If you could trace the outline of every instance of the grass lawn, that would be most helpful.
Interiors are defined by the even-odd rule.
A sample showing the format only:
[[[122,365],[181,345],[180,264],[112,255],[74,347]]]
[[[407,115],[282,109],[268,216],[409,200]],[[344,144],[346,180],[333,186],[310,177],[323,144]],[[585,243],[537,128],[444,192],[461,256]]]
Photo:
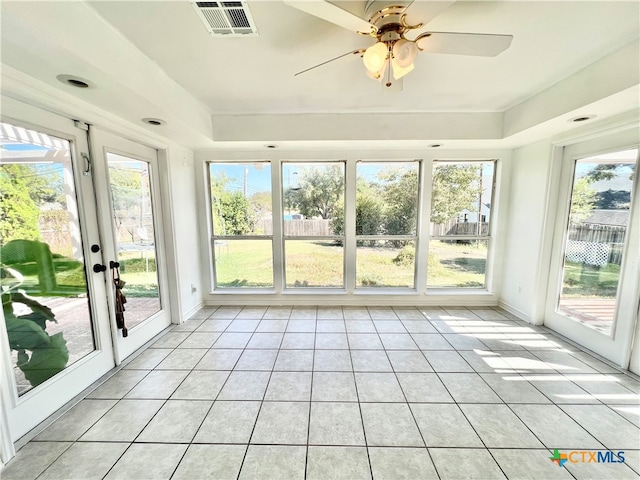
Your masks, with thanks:
[[[273,287],[273,276],[271,242],[267,240],[230,240],[216,245],[216,271],[218,287]],[[287,287],[343,287],[343,247],[328,242],[287,240],[285,247]],[[429,260],[429,287],[483,287],[485,282],[486,242],[479,244],[450,244],[442,242],[431,242],[432,251]],[[399,263],[393,261],[402,249],[357,246],[357,285],[363,287],[406,287],[413,288],[414,270],[413,262]]]
[[[396,248],[390,247],[376,247],[362,246],[358,245],[356,253],[356,281],[358,287],[397,287],[414,288],[415,262],[415,250],[412,246],[400,247]],[[397,258],[401,251],[407,252],[403,257],[404,261],[393,261]]]
[[[343,288],[344,271],[343,262],[344,248],[331,242],[287,240],[285,244],[286,282],[287,287],[324,287]]]
[[[487,252],[487,241],[467,243],[453,243],[438,241],[430,241],[427,276],[427,287],[482,288],[485,284],[485,279]]]
[[[156,271],[155,252],[151,251],[142,252],[136,251],[125,251],[119,252],[118,259],[120,266],[120,278],[126,282],[123,292],[127,297],[132,297],[154,298],[159,296],[158,285],[158,280]]]
[[[227,240],[216,243],[215,249],[216,261],[216,278],[218,287],[273,287],[273,272],[272,249],[270,240]]]
[[[615,264],[608,264],[600,268],[581,264],[583,263],[565,262],[562,297],[592,297],[615,298],[616,296],[620,272],[620,266]]]

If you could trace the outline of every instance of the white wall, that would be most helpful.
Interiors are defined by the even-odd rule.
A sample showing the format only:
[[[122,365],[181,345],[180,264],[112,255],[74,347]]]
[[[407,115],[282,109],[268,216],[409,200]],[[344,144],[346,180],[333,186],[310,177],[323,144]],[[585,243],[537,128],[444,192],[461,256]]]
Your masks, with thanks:
[[[542,319],[538,308],[540,297],[544,292],[540,291],[540,279],[548,273],[541,266],[542,251],[545,240],[544,230],[545,222],[545,213],[550,192],[549,184],[553,150],[550,141],[546,140],[513,150],[510,168],[511,174],[510,183],[509,210],[507,214],[507,226],[504,241],[505,246],[502,261],[503,268],[500,304],[525,319],[537,323]]]
[[[199,250],[198,203],[195,185],[195,175],[193,155],[192,151],[176,145],[168,147],[168,188],[169,192],[174,244],[166,247],[174,249],[176,264],[172,266],[177,274],[168,281],[174,282],[179,295],[178,304],[180,318],[173,317],[174,323],[188,318],[202,306],[202,289],[201,255]]]

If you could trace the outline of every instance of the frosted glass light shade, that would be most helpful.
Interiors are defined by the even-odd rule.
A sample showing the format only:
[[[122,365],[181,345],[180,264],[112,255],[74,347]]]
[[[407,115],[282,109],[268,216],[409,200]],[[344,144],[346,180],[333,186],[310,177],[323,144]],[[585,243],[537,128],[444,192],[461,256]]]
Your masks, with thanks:
[[[412,71],[414,68],[414,64],[410,64],[409,66],[405,67],[399,66],[395,59],[391,61],[392,65],[393,73],[395,79],[397,80],[401,78]]]
[[[384,66],[388,51],[386,44],[382,42],[378,42],[365,50],[363,57],[363,61],[365,66],[369,72],[375,73],[380,71]]]
[[[369,77],[375,80],[381,81],[384,76],[389,62],[385,60],[379,70],[374,72],[367,70],[366,72]]]
[[[392,51],[394,60],[399,67],[408,67],[413,64],[418,53],[418,49],[417,45],[413,42],[409,41],[405,39],[399,39],[394,45]]]

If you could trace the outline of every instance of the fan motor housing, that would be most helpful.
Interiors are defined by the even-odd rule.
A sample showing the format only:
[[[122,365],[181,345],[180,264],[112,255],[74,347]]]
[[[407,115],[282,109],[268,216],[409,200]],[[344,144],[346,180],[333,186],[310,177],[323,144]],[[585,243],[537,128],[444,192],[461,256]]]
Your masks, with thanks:
[[[375,25],[379,33],[389,30],[397,30],[401,25],[401,18],[406,9],[412,2],[404,0],[380,1],[382,0],[370,0],[365,7],[365,15],[371,24]]]

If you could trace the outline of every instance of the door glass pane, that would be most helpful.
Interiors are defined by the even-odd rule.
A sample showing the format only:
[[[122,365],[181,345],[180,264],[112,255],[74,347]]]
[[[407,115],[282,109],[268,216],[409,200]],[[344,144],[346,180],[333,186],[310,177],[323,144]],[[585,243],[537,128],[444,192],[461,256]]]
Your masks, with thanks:
[[[117,260],[120,264],[120,276],[125,283],[122,291],[126,298],[125,313],[124,313],[126,328],[131,329],[161,309],[158,284],[153,207],[149,164],[146,162],[107,152],[107,157]]]
[[[626,232],[629,221],[633,179],[638,150],[632,149],[576,160],[568,226],[565,243],[562,288],[559,296],[557,312],[609,335],[613,325]]]
[[[0,175],[0,263],[2,303],[18,392],[22,394],[53,376],[95,350],[92,317],[89,302],[75,187],[69,142],[41,133],[1,123]]]

